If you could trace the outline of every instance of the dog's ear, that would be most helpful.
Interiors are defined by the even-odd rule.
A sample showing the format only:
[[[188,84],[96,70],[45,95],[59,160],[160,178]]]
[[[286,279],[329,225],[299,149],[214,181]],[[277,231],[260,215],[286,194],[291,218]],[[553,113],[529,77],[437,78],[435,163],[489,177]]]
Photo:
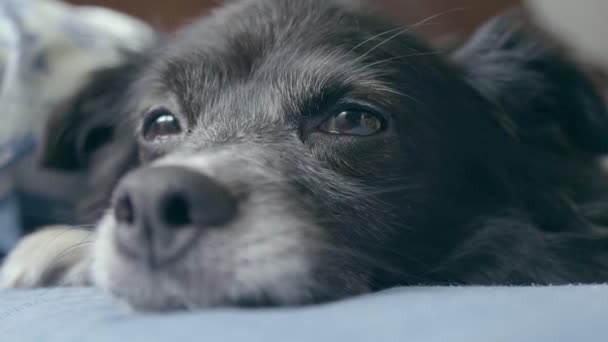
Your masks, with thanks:
[[[42,168],[46,168],[72,171],[83,170],[88,167],[94,154],[100,149],[111,142],[115,136],[117,128],[126,120],[124,108],[128,92],[128,88],[138,68],[139,56],[129,56],[122,64],[93,72],[81,90],[72,98],[55,110],[48,120],[44,130],[41,157]]]
[[[453,58],[464,73],[465,78],[485,97],[500,107],[500,111],[514,125],[517,132],[524,139],[573,148],[590,153],[608,153],[608,117],[605,102],[594,85],[574,64],[569,61],[557,46],[549,43],[545,36],[538,31],[531,28],[520,11],[514,10],[492,20],[484,26],[462,47],[454,53]]]

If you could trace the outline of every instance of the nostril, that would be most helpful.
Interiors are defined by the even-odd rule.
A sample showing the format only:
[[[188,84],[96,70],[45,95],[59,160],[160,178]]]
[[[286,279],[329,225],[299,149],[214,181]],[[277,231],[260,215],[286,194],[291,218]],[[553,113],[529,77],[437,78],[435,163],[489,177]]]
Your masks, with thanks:
[[[123,195],[118,198],[115,204],[114,211],[115,217],[118,222],[129,224],[134,224],[134,210],[131,198],[127,195]]]
[[[182,195],[178,194],[172,194],[167,197],[161,210],[161,214],[163,219],[167,225],[174,227],[180,227],[185,226],[191,224],[190,210],[190,206],[188,202]]]

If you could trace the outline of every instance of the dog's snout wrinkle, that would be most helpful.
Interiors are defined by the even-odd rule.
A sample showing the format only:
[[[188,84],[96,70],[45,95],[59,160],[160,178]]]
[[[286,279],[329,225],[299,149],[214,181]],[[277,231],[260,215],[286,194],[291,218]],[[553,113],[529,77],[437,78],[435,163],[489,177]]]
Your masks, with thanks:
[[[124,255],[137,259],[144,258],[152,265],[164,264],[168,260],[172,260],[183,253],[192,240],[206,229],[219,228],[231,221],[236,214],[238,202],[226,188],[211,178],[201,173],[181,167],[165,166],[142,169],[127,176],[118,186],[113,211],[120,228],[116,237]]]

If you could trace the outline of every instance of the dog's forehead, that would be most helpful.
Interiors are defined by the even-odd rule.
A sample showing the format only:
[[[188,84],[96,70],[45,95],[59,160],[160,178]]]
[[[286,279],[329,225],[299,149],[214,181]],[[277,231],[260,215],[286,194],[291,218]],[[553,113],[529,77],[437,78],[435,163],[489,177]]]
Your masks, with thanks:
[[[272,65],[271,69],[289,66],[295,69],[299,66],[310,64],[312,60],[322,60],[326,62],[334,57],[339,63],[344,56],[338,53],[338,47],[358,41],[355,36],[362,36],[358,13],[333,1],[300,1],[250,0],[240,2],[219,10],[177,34],[170,45],[166,46],[164,76],[176,73],[182,74],[186,68],[188,73],[199,69],[203,77],[221,76],[225,81],[250,77],[255,72],[260,73],[268,70],[263,68]]]
[[[378,32],[387,32],[385,26],[376,27],[376,22],[356,8],[344,5],[345,1],[339,0],[320,1],[314,0],[295,1],[259,0],[246,0],[221,9],[213,14],[179,33],[164,49],[154,68],[156,81],[178,98],[184,112],[192,116],[208,113],[215,105],[217,111],[248,112],[264,111],[266,115],[281,116],[286,113],[285,106],[298,107],[294,101],[308,101],[329,89],[339,90],[364,85],[370,92],[386,89],[378,77],[378,68],[369,67],[369,60],[389,58],[404,51],[388,51],[378,47],[372,38]]]

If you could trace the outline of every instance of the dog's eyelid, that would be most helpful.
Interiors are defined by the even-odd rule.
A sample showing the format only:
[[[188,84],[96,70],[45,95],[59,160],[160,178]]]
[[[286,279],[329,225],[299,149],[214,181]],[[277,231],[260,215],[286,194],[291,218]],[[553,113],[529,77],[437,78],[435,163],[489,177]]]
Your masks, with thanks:
[[[341,110],[352,110],[372,112],[374,114],[380,116],[384,118],[383,110],[378,106],[374,104],[370,101],[358,99],[354,97],[346,97],[336,104],[334,111]]]
[[[325,120],[342,112],[365,112],[377,117],[383,122],[383,125],[387,125],[391,121],[392,117],[386,107],[376,103],[372,100],[364,99],[358,96],[349,96],[347,95],[328,110],[323,113],[323,116]]]

